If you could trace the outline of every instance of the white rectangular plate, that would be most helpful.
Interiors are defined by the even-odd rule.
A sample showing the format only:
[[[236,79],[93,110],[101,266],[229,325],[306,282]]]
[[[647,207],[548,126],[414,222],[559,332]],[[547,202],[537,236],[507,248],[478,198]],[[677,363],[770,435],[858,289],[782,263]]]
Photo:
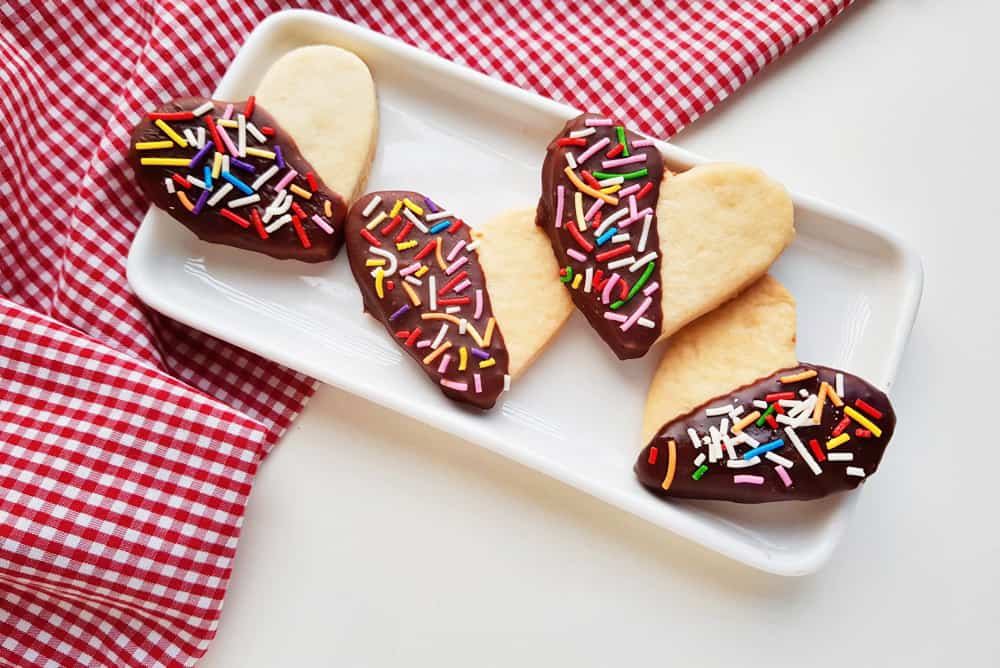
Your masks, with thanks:
[[[401,352],[377,322],[362,313],[361,298],[343,253],[332,263],[310,265],[203,243],[155,207],[146,215],[129,254],[128,277],[140,299],[168,316],[520,462],[749,565],[782,575],[803,574],[818,569],[836,546],[858,495],[854,492],[815,502],[752,506],[697,502],[665,502],[642,489],[632,474],[647,386],[660,351],[653,350],[643,359],[620,363],[577,314],[537,362],[489,414],[472,413],[449,402]],[[247,98],[272,62],[292,48],[315,43],[332,43],[357,53],[371,68],[379,95],[380,137],[368,189],[413,189],[446,204],[474,226],[511,207],[533,207],[538,200],[541,164],[547,143],[577,111],[338,19],[308,11],[286,11],[268,18],[250,35],[214,94],[218,99]],[[848,369],[886,388],[890,386],[917,309],[922,286],[921,262],[895,239],[844,210],[795,195],[797,238],[772,270],[798,299],[799,359]],[[671,168],[687,168],[701,159],[664,142],[660,147]],[[891,472],[885,472],[873,484],[891,484]]]

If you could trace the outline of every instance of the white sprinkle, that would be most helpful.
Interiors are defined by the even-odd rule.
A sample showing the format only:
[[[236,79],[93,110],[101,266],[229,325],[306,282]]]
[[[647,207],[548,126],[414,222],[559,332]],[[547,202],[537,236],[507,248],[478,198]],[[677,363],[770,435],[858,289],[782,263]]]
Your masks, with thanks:
[[[443,323],[437,335],[432,343],[432,348],[436,349],[443,342],[444,338],[448,331],[449,327],[448,323]]]
[[[707,435],[706,435],[702,437],[702,443],[705,445],[709,445],[711,442],[711,438]]]
[[[858,477],[865,477],[865,472],[863,468],[851,466],[847,467],[845,471],[847,475]]]
[[[799,393],[801,397],[805,398],[809,396],[809,392],[805,389],[801,389],[800,388]]]
[[[206,184],[201,180],[191,176],[188,176],[187,179],[191,184],[205,191],[207,188]]]
[[[247,131],[251,134],[258,143],[266,143],[267,139],[259,130],[252,121],[247,121],[246,126]]]
[[[584,287],[584,293],[590,293],[592,289],[593,270],[593,266],[588,266],[585,272]]]
[[[736,459],[738,458],[734,449],[733,444],[729,438],[723,435],[722,440],[726,450],[729,459]]]
[[[185,138],[189,144],[196,148],[202,148],[198,144],[197,139],[194,133],[191,128],[184,128],[183,134]]]
[[[206,131],[205,127],[197,127],[197,144],[199,149],[204,147],[207,138]]]
[[[827,454],[827,459],[832,462],[838,462],[836,461],[844,462],[853,461],[853,453],[849,452],[831,452]]]
[[[566,160],[570,168],[575,170],[577,168],[577,164],[574,157],[572,153],[567,152],[565,155],[566,156]]]
[[[475,250],[479,245],[479,240],[476,240],[466,245],[466,250]]]
[[[465,335],[467,328],[468,322],[466,318],[462,318],[459,323],[459,335]],[[460,307],[455,306],[455,310],[460,310]]]
[[[173,179],[168,176],[165,180],[165,186],[168,193],[174,194],[176,190]]]
[[[445,312],[449,314],[453,314],[458,312],[461,310],[459,306],[450,306],[446,307]]]
[[[620,268],[630,264],[635,260],[634,256],[630,256],[628,257],[619,259],[609,263],[607,266],[609,270]]]
[[[768,460],[772,462],[780,465],[786,468],[793,468],[793,462],[786,458],[773,452],[769,452],[764,455]]]
[[[700,453],[696,459],[694,461],[695,466],[699,467],[703,464],[706,459],[706,457],[705,453]]]
[[[510,374],[504,374],[504,390],[502,391],[506,392],[510,390],[511,384],[511,378]]]
[[[835,391],[839,397],[843,398],[845,392],[844,389],[844,377],[842,373],[837,373],[835,381]]]
[[[237,208],[258,202],[261,199],[259,194],[254,193],[254,194],[241,198],[230,200],[227,205],[230,208]]]
[[[240,157],[246,157],[246,120],[244,114],[240,113],[237,117],[238,128],[237,129],[238,133],[237,150]]]
[[[777,414],[776,417],[776,421],[780,424],[788,425],[793,426],[797,426],[798,420],[792,418],[787,415]]]
[[[738,420],[736,419],[745,412],[744,406],[740,405],[735,408],[731,408],[729,412],[729,417],[734,423]]]
[[[405,280],[410,283],[419,286],[423,285],[422,284],[422,280],[417,278],[413,276],[406,276],[404,280]]]
[[[727,467],[736,469],[747,468],[757,465],[761,461],[759,457],[756,456],[749,460],[745,460],[741,458],[731,459],[726,462]]]
[[[381,203],[382,199],[381,195],[375,195],[369,202],[365,207],[362,212],[362,216],[365,218],[369,217],[376,207]],[[273,169],[277,170],[277,166],[274,166]]]
[[[230,172],[230,157],[228,154],[224,154],[222,158],[222,162],[221,171],[226,173]]]
[[[647,214],[644,220],[643,226],[637,248],[638,252],[645,252],[650,227],[653,216],[653,214]]]
[[[648,328],[654,328],[656,324],[652,321],[644,317],[640,317],[637,322],[638,325]]]
[[[569,135],[570,138],[579,138],[588,136],[593,134],[596,132],[596,128],[590,127],[582,130],[571,131]]]
[[[433,222],[445,218],[449,217],[453,215],[449,210],[443,210],[435,213],[429,213],[425,216],[426,222]]]
[[[726,415],[732,410],[732,405],[727,404],[709,408],[705,409],[706,416],[711,417],[717,417],[721,416]]]
[[[232,184],[226,183],[216,190],[207,202],[210,206],[214,206],[226,196],[233,188]]]
[[[266,232],[270,234],[279,229],[292,220],[292,216],[289,214],[285,214],[277,220],[270,225],[265,228]]]
[[[719,429],[720,433],[724,436],[722,437],[725,438],[729,430],[730,426],[729,419],[728,417],[724,417],[720,424]]]
[[[696,449],[700,448],[701,443],[696,432],[693,428],[688,428],[687,433],[693,445]]]
[[[595,236],[599,237],[616,222],[620,219],[628,215],[628,210],[627,207],[619,210],[602,220],[601,224],[595,231]]]
[[[645,267],[646,264],[655,260],[658,256],[657,251],[652,251],[634,262],[629,268],[630,272],[635,272]]]
[[[799,400],[793,399],[782,399],[777,403],[784,408],[794,408],[798,407],[803,403]]]
[[[433,275],[429,277],[429,306],[431,311],[437,311],[437,306],[436,277]]]
[[[597,181],[602,188],[620,184],[624,183],[624,178],[620,176]]]
[[[709,457],[710,462],[715,462],[722,458],[722,449],[721,436],[718,431],[713,425],[710,429]]]
[[[203,115],[210,110],[213,109],[213,105],[211,101],[207,101],[192,110],[193,116],[199,117]]]
[[[423,222],[418,219],[415,215],[408,207],[403,207],[403,213],[414,225],[418,229],[423,233],[427,234],[428,229]]]
[[[267,223],[272,217],[286,213],[291,205],[293,198],[287,190],[283,190],[278,192],[275,198],[270,205],[266,207],[263,217],[263,222]]]
[[[279,171],[278,165],[272,165],[259,176],[252,182],[251,187],[254,190],[258,190]]]
[[[611,239],[612,243],[621,243],[630,240],[630,233],[625,232],[614,235]]]
[[[760,409],[764,409],[768,408],[768,404],[765,401],[761,400],[753,400],[753,402],[752,402],[755,407]]]
[[[799,438],[793,428],[789,427],[785,427],[785,432],[798,452],[800,456],[815,475],[820,475],[822,470],[813,458],[811,454]]]
[[[748,445],[752,447],[757,447],[761,443],[751,436],[750,437],[749,433],[745,430],[741,432],[743,437],[743,441]]]

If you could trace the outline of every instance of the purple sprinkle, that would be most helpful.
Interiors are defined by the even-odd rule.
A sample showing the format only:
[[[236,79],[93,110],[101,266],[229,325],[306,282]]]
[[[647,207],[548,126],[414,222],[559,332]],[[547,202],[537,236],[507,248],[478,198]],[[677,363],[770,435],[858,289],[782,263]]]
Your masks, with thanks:
[[[471,351],[475,356],[485,360],[490,358],[490,356],[487,352],[475,347],[471,347]]]
[[[397,310],[393,314],[389,316],[389,322],[394,320],[406,312],[410,309],[410,304],[404,304]]]
[[[197,167],[205,158],[212,149],[214,149],[214,144],[210,142],[206,141],[205,145],[198,151],[188,164],[188,168],[193,169]]]
[[[426,205],[430,212],[435,213],[439,212],[441,209],[429,198],[425,196],[424,199]]]
[[[234,157],[230,156],[230,165],[237,168],[250,173],[256,173],[256,168],[251,164],[242,161]]]
[[[284,169],[286,165],[285,162],[280,145],[274,145],[274,152],[276,155],[276,162],[279,168],[280,169]]]
[[[198,199],[192,211],[192,213],[196,215],[200,214],[200,213],[209,197],[211,191],[203,190]]]

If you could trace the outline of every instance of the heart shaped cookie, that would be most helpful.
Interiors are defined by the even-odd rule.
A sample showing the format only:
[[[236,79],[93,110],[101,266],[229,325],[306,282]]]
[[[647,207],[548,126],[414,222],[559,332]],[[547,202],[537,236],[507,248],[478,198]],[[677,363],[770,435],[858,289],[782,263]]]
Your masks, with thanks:
[[[361,291],[366,311],[376,318],[448,398],[484,409],[492,407],[500,394],[508,388],[512,376],[523,371],[571,314],[572,306],[563,292],[546,279],[556,269],[544,237],[534,226],[530,211],[510,212],[474,231],[453,213],[426,196],[412,191],[384,191],[365,195],[354,204],[347,217],[346,242],[351,269]]]
[[[610,119],[589,113],[570,120],[548,148],[542,171],[542,191],[536,221],[547,233],[560,268],[560,278],[570,289],[574,304],[620,359],[642,357],[652,345],[702,314],[708,312],[764,274],[794,235],[792,205],[785,189],[758,170],[738,165],[720,164],[698,166],[676,176],[664,168],[662,157],[651,140],[643,138]]]
[[[748,503],[812,499],[854,488],[875,472],[894,430],[895,416],[886,394],[854,375],[822,366],[796,362],[794,302],[784,287],[767,275],[731,301],[684,328],[672,338],[653,379],[647,401],[643,435],[648,444],[638,457],[634,468],[641,483],[660,495]]]

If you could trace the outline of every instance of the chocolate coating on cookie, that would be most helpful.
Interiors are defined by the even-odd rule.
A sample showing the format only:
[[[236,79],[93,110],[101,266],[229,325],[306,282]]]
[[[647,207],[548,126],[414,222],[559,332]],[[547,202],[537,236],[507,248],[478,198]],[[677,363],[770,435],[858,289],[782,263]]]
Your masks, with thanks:
[[[349,211],[346,226],[346,245],[351,269],[363,296],[365,310],[380,321],[397,343],[450,399],[484,409],[491,408],[509,383],[509,358],[500,327],[494,316],[485,277],[468,225],[424,195],[410,191],[383,191],[362,196]]]
[[[577,308],[620,359],[641,358],[659,337],[662,329],[661,264],[656,208],[664,168],[661,154],[651,140],[641,138],[613,120],[593,114],[583,114],[569,121],[548,148],[542,169],[542,191],[535,222],[545,230],[561,268],[559,278],[566,285]]]
[[[342,244],[346,204],[343,198],[329,189],[299,152],[293,139],[284,133],[270,114],[250,100],[234,103],[192,97],[177,99],[144,116],[132,132],[128,157],[145,196],[203,240],[267,254],[276,258],[316,262],[333,259]]]
[[[822,366],[801,363],[797,367],[785,369],[709,401],[664,425],[641,453],[634,467],[640,482],[658,494],[676,497],[725,500],[743,503],[815,499],[856,487],[875,472],[895,428],[895,415],[887,396],[869,383],[853,375]]]

